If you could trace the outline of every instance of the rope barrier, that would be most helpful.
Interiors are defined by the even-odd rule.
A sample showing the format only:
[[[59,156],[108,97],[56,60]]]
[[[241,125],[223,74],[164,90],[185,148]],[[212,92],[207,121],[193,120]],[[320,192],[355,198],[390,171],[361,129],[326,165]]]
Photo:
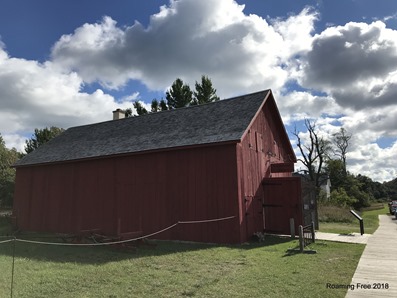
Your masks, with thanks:
[[[231,216],[222,218],[214,219],[205,220],[195,221],[180,221],[177,223],[182,224],[191,224],[200,223],[213,222],[226,220],[234,218],[236,216]]]
[[[173,228],[179,224],[190,224],[205,223],[222,221],[231,219],[236,216],[230,216],[222,218],[192,221],[179,221],[163,229],[153,233],[143,236],[137,237],[132,239],[101,243],[96,242],[94,243],[66,243],[48,242],[31,240],[23,239],[19,239],[13,236],[0,236],[2,238],[6,238],[13,237],[10,239],[0,241],[0,244],[11,242],[13,242],[12,261],[12,275],[11,279],[10,292],[11,298],[13,297],[14,274],[15,254],[15,245],[17,241],[19,242],[37,244],[45,245],[62,246],[101,246],[110,245],[121,244],[134,241],[139,240],[153,236],[161,233]]]
[[[21,242],[26,243],[46,245],[61,246],[98,246],[113,245],[126,243],[143,239],[148,238],[166,231],[173,228],[179,224],[190,224],[205,223],[221,221],[228,220],[233,218],[236,216],[231,216],[222,218],[193,221],[179,221],[163,229],[153,233],[146,235],[130,239],[101,243],[95,242],[97,243],[71,243],[49,242],[39,241],[24,239],[15,238],[2,241],[0,241],[0,244],[13,241]]]
[[[101,246],[110,245],[121,244],[134,241],[139,240],[150,237],[163,232],[172,228],[174,227],[179,223],[176,223],[166,228],[151,234],[131,239],[110,242],[100,243],[67,243],[49,242],[37,241],[33,240],[19,239],[15,239],[15,241],[34,244],[52,245],[61,246]]]

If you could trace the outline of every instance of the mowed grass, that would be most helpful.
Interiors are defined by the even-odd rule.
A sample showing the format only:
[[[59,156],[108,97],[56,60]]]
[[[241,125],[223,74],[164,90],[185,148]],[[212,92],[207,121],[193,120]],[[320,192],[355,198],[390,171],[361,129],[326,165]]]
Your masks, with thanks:
[[[361,212],[361,217],[363,218],[364,228],[364,232],[367,234],[371,234],[375,232],[379,225],[379,214],[389,214],[389,211],[387,203],[373,206]],[[319,226],[321,232],[338,233],[343,234],[356,233],[360,233],[360,228],[359,221],[351,214],[352,222],[326,222],[320,221]],[[337,210],[334,212],[338,212]],[[380,207],[377,209],[375,208]]]
[[[286,251],[299,245],[296,240],[266,236],[264,242],[228,246],[157,241],[150,241],[149,245],[142,244],[133,249],[110,247],[75,247],[53,246],[15,242],[15,259],[13,297],[345,297],[347,290],[342,289],[327,289],[326,284],[349,284],[363,250],[363,245],[319,241],[309,248],[317,250],[317,254],[290,253]],[[13,243],[0,244],[0,297],[10,297]]]

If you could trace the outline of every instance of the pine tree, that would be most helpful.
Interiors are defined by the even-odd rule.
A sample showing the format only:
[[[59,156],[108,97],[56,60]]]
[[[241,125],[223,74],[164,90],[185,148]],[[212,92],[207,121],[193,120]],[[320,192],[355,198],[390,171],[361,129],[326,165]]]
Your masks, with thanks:
[[[133,104],[133,105],[138,115],[141,115],[148,114],[148,112],[145,107],[140,103],[142,102],[136,101]]]
[[[206,76],[202,75],[201,80],[201,84],[200,84],[196,81],[195,85],[194,100],[194,104],[198,105],[201,104],[217,101],[219,100],[219,98],[216,94],[216,89],[213,88],[211,79],[210,79]]]
[[[177,78],[174,82],[171,87],[166,93],[166,98],[169,109],[174,109],[188,106],[192,103],[193,99],[193,92],[191,91],[189,86],[185,84],[184,83],[180,78]]]
[[[47,128],[47,127],[43,129],[37,129],[36,127],[34,135],[28,140],[26,140],[25,144],[25,151],[26,153],[30,153],[36,149],[43,144],[47,142],[53,138],[61,134],[64,130],[63,128],[53,127]]]

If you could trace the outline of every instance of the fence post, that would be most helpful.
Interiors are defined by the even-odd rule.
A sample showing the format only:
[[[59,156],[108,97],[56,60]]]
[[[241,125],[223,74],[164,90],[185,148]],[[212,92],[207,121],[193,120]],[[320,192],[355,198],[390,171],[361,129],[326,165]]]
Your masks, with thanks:
[[[304,248],[304,242],[303,227],[302,225],[299,225],[299,242],[300,252],[303,252]]]
[[[295,229],[294,218],[290,218],[290,228],[291,238],[294,239],[295,237]]]
[[[13,239],[12,256],[12,273],[11,278],[10,293],[10,297],[12,298],[13,296],[14,277],[15,258],[15,247],[16,243],[16,239],[15,235]]]
[[[312,240],[313,243],[315,243],[315,225],[313,221],[312,220],[311,225]]]

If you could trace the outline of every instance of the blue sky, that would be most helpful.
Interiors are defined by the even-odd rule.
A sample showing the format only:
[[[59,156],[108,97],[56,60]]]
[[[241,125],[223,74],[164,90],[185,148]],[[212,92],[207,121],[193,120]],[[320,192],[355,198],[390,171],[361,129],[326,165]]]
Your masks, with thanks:
[[[323,137],[329,137],[343,125],[353,136],[348,158],[348,167],[351,172],[364,174],[378,181],[392,180],[397,177],[397,129],[395,124],[397,115],[397,3],[392,0],[334,0],[312,1],[241,0],[117,1],[91,0],[69,1],[35,0],[5,0],[0,2],[0,131],[8,146],[23,149],[24,140],[29,137],[34,129],[53,125],[66,128],[82,124],[110,120],[112,109],[130,107],[135,99],[147,104],[154,98],[160,99],[175,78],[180,77],[192,86],[204,74],[210,76],[221,98],[272,88],[287,130],[292,131],[295,125],[300,129],[303,118],[315,119]]]

